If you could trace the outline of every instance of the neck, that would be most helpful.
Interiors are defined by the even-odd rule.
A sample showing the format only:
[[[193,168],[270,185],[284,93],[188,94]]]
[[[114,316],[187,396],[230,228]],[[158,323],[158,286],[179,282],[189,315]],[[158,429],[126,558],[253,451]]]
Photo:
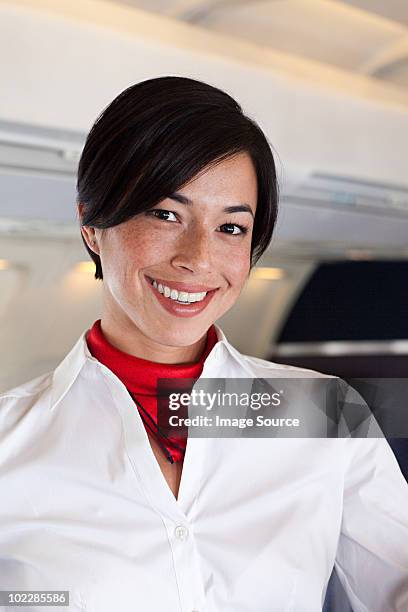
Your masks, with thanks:
[[[104,310],[101,319],[101,328],[104,335],[111,344],[118,349],[128,354],[147,360],[158,363],[169,364],[174,364],[193,363],[199,360],[204,350],[206,343],[206,335],[192,345],[183,347],[171,346],[161,344],[144,335],[128,317],[124,316],[119,318]]]

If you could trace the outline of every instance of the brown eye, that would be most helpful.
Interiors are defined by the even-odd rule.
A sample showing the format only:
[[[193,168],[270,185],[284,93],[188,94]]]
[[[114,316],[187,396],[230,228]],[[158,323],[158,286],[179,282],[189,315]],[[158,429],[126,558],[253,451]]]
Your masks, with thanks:
[[[248,230],[246,227],[238,224],[228,223],[229,224],[224,224],[220,227],[223,228],[227,228],[229,229],[225,232],[222,233],[227,233],[231,235],[235,235],[246,234]]]
[[[162,209],[155,209],[147,212],[149,213],[153,216],[161,220],[175,222],[173,221],[178,221],[175,215],[176,214],[171,211],[166,210]],[[173,215],[174,219],[170,219],[169,220],[168,215]]]

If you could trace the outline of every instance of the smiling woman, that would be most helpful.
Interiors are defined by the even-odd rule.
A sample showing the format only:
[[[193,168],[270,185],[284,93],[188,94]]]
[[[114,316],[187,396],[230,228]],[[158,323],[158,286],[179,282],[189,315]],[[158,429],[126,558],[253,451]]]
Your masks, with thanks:
[[[244,285],[250,270],[270,242],[277,215],[277,186],[274,160],[267,140],[256,123],[244,115],[238,104],[224,92],[199,81],[178,77],[162,77],[137,84],[122,92],[99,117],[89,135],[80,161],[78,175],[78,207],[84,243],[96,266],[95,278],[104,280],[104,305],[102,328],[107,338],[123,351],[160,362],[177,363],[196,360],[202,352],[208,328],[235,303]]]
[[[140,357],[168,363],[179,363],[197,360],[203,350],[207,329],[235,303],[248,277],[251,263],[251,244],[257,205],[257,178],[251,158],[247,153],[240,153],[207,168],[175,194],[161,200],[150,209],[136,214],[127,221],[107,229],[82,226],[83,235],[89,249],[100,258],[104,281],[104,310],[102,318],[102,327],[107,337],[115,340],[115,345],[122,350]],[[84,208],[81,202],[78,210],[83,214]],[[247,204],[233,204],[243,199]]]
[[[3,493],[0,508],[0,591],[69,590],[69,612],[160,612],[249,612],[320,611],[333,564],[356,610],[406,612],[408,603],[408,496],[406,484],[385,439],[297,437],[295,419],[286,420],[285,402],[271,408],[268,436],[253,437],[211,435],[211,419],[195,419],[208,429],[208,436],[194,437],[192,402],[187,405],[188,431],[170,431],[161,426],[159,379],[174,379],[178,391],[191,398],[205,379],[221,379],[228,397],[249,383],[263,386],[268,378],[290,378],[297,391],[300,377],[336,384],[334,395],[352,397],[351,406],[359,406],[356,397],[331,376],[239,354],[215,322],[236,303],[252,268],[269,244],[276,220],[278,193],[274,160],[266,135],[228,94],[206,83],[182,77],[160,77],[127,88],[100,115],[89,133],[79,165],[77,206],[82,240],[96,267],[95,278],[103,282],[103,312],[55,370],[0,396],[0,482]],[[236,423],[243,433],[249,420],[238,405],[222,424]],[[311,426],[316,412],[325,414],[325,405],[310,406]],[[210,416],[221,417],[220,402],[215,402]]]

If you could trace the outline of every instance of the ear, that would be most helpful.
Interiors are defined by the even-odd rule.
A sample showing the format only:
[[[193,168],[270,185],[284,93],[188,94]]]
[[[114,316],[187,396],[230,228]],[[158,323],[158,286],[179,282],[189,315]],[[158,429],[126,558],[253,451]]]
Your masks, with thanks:
[[[80,229],[83,237],[88,247],[97,254],[99,255],[99,250],[95,233],[95,229],[93,227],[87,226],[82,225],[82,221],[84,213],[84,204],[80,201],[77,205],[78,216],[80,223]]]

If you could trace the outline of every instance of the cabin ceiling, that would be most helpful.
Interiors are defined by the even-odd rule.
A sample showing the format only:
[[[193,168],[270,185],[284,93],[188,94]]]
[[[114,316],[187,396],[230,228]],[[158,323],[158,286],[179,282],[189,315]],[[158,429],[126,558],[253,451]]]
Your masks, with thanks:
[[[354,73],[366,75],[392,84],[404,89],[408,87],[408,0],[317,0],[112,0],[116,2],[184,21],[209,30],[242,39],[285,53],[334,66]]]

